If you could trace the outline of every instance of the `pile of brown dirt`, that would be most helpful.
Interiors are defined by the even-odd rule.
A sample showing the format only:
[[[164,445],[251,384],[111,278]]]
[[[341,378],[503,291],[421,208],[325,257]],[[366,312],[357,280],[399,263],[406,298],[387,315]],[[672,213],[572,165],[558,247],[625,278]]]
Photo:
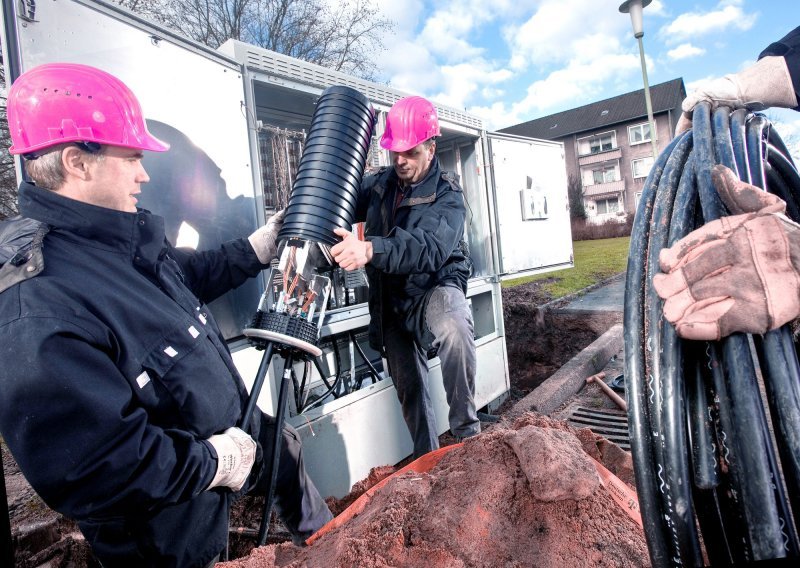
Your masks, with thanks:
[[[315,566],[404,567],[426,566],[430,568],[481,567],[555,567],[583,565],[633,567],[650,565],[644,535],[640,527],[616,504],[601,483],[586,450],[599,459],[604,459],[593,433],[577,432],[565,423],[530,412],[510,426],[498,426],[446,454],[430,472],[397,475],[372,497],[363,512],[341,527],[324,535],[310,547],[298,548],[287,543],[257,548],[246,558],[219,564],[218,568],[254,568]],[[630,470],[623,459],[611,467]]]

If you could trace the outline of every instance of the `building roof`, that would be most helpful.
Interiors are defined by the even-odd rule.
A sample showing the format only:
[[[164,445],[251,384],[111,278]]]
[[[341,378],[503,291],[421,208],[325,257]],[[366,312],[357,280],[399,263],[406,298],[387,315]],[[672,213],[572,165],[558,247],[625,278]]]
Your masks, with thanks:
[[[501,129],[500,132],[548,140],[559,139],[569,135],[647,117],[644,89],[631,92],[590,104]],[[678,111],[683,100],[687,96],[682,77],[649,87],[654,115],[672,110]]]

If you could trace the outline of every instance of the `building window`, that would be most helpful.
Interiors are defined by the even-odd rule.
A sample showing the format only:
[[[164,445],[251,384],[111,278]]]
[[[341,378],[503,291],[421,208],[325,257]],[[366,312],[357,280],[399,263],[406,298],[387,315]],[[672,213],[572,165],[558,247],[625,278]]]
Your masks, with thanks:
[[[615,132],[612,131],[584,138],[578,140],[578,151],[579,155],[586,155],[595,154],[613,149],[617,147],[615,137]]]
[[[628,127],[630,145],[634,145],[651,141],[650,123],[644,123]]]
[[[610,183],[618,180],[617,169],[615,165],[603,166],[592,170],[592,176],[594,184]]]
[[[617,197],[612,198],[596,200],[597,214],[610,214],[615,213],[619,211],[619,202]]]
[[[651,169],[654,162],[653,158],[650,156],[647,157],[633,160],[631,162],[633,178],[641,178],[646,177],[649,173]]]

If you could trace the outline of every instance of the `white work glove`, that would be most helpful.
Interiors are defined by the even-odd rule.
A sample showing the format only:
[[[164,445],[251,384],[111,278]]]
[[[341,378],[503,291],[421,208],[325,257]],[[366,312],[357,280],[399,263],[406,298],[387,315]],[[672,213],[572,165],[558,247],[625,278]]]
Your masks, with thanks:
[[[781,56],[769,56],[761,59],[751,66],[736,74],[730,74],[703,84],[685,98],[682,104],[683,113],[676,126],[676,135],[691,128],[692,111],[699,102],[709,102],[713,110],[720,106],[727,106],[733,109],[744,108],[755,111],[772,107],[795,108],[798,103],[785,58]]]
[[[286,209],[282,209],[271,216],[264,225],[251,234],[248,239],[256,254],[259,260],[263,264],[269,264],[277,255],[277,237],[279,232],[282,227]]]
[[[228,487],[234,491],[240,491],[248,477],[255,460],[257,443],[245,432],[238,428],[230,427],[221,434],[213,435],[207,440],[217,453],[217,470],[215,476],[207,489],[222,486]]]

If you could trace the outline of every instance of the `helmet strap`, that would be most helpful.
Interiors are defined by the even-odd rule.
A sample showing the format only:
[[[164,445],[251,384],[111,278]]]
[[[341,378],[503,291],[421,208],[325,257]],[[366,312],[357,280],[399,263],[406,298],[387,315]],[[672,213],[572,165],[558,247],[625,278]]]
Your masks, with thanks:
[[[74,144],[86,152],[91,154],[95,154],[99,153],[101,149],[100,143],[83,141],[79,141]]]

